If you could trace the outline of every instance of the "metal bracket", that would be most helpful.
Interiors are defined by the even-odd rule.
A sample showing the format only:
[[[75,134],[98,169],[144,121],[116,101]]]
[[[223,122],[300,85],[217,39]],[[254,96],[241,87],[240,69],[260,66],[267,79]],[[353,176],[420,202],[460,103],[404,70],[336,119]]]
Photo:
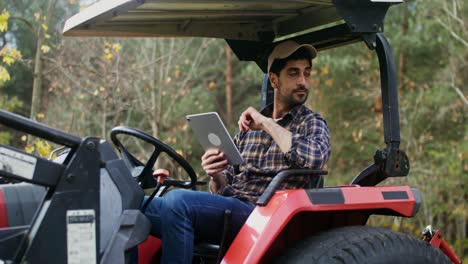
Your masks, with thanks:
[[[374,156],[374,163],[366,168],[362,171],[352,180],[351,185],[356,184],[362,186],[375,186],[389,177],[398,177],[407,176],[409,172],[410,166],[409,160],[405,152],[397,148],[388,148],[383,150],[377,150]]]
[[[362,34],[362,38],[365,44],[366,44],[369,49],[374,50],[375,50],[377,46],[376,41],[376,35],[375,33],[372,33],[368,34]]]
[[[344,19],[352,33],[370,33],[383,32],[383,22],[389,6],[394,3],[388,2],[374,2],[367,0],[335,0],[334,2],[338,12]]]
[[[69,210],[83,210],[94,211],[95,218],[93,219],[95,234],[94,247],[96,258],[99,263],[100,225],[100,172],[101,162],[98,138],[85,138],[81,144],[79,145],[75,154],[61,176],[56,187],[49,189],[46,199],[41,206],[32,223],[28,233],[27,238],[23,240],[22,244],[14,259],[14,263],[31,263],[35,260],[42,259],[53,259],[58,263],[67,263],[67,231],[68,225],[66,215]],[[64,250],[57,250],[57,245],[63,245]]]
[[[410,167],[409,160],[405,152],[399,149],[391,148],[387,148],[386,151],[387,158],[385,162],[385,175],[388,177],[396,177],[407,176],[409,172]]]
[[[274,93],[274,91],[270,84],[269,79],[268,73],[267,72],[264,76],[261,88],[261,108],[259,109],[262,109],[269,105],[269,104],[273,103]]]

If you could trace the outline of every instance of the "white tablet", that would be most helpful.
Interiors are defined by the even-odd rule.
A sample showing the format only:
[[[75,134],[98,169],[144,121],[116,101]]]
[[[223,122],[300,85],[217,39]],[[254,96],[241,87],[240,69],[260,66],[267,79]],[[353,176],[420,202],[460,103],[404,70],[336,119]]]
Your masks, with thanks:
[[[231,137],[228,132],[219,116],[216,112],[211,112],[207,113],[203,113],[185,116],[199,141],[205,150],[213,149],[217,149],[222,151],[226,155],[227,159],[231,165],[237,165],[242,164],[243,160],[237,148],[233,142]]]

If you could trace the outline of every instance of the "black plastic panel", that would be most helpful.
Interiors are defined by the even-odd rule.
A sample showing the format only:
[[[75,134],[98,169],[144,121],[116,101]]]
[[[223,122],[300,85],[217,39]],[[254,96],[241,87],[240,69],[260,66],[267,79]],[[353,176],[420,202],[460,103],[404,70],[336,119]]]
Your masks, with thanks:
[[[406,191],[390,191],[386,192],[382,192],[382,193],[384,200],[399,200],[403,199],[405,200],[409,199],[409,197]]]
[[[315,190],[306,190],[306,192],[309,197],[309,198],[313,204],[344,204],[345,202],[344,196],[341,190],[342,189],[317,189]]]
[[[122,196],[122,206],[123,210],[130,209],[137,209],[140,207],[143,200],[144,194],[143,190],[139,187],[137,181],[132,177],[130,172],[122,160],[114,160],[106,163],[106,169],[109,173],[111,178],[114,182],[115,186],[118,188],[119,192]]]
[[[16,255],[14,262],[21,263],[49,263],[53,259],[53,263],[67,263],[67,212],[71,210],[80,210],[93,211],[95,219],[94,231],[100,229],[100,212],[99,195],[100,181],[99,179],[101,162],[99,152],[99,139],[95,138],[86,138],[78,148],[64,172],[64,177],[61,177],[58,183],[53,196],[44,202],[28,233],[29,240],[24,240],[20,248],[23,248]],[[95,247],[96,261],[100,262],[99,250],[100,233],[95,231]]]
[[[54,187],[57,183],[65,168],[63,165],[32,155],[20,150],[0,144],[3,152],[8,151],[8,154],[0,153],[0,176],[19,180],[45,186]],[[18,175],[13,167],[16,166],[21,165],[23,162],[26,167],[30,165],[31,173],[30,177],[24,174],[22,175]],[[34,159],[33,163],[29,162]]]

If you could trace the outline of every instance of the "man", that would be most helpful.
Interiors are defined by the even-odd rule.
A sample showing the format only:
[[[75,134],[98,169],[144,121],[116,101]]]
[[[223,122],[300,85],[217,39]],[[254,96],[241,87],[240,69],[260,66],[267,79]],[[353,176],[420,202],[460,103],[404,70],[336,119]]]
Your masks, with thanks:
[[[251,106],[242,113],[238,122],[239,131],[234,140],[245,162],[237,168],[229,165],[222,152],[210,150],[202,156],[202,167],[210,177],[210,189],[214,194],[184,190],[175,190],[170,192],[163,198],[152,200],[145,213],[152,222],[152,233],[161,238],[163,242],[162,263],[191,263],[193,251],[194,242],[201,241],[216,243],[220,241],[225,209],[232,212],[229,240],[233,239],[255,207],[255,202],[271,181],[274,175],[281,170],[293,168],[308,168],[321,169],[328,160],[330,153],[329,131],[326,123],[321,116],[304,106],[309,92],[309,80],[312,66],[311,61],[318,52],[310,45],[300,45],[293,41],[286,41],[277,45],[268,58],[268,69],[270,82],[274,90],[274,103],[259,112]],[[293,177],[281,184],[281,189],[302,188],[308,182],[308,177]]]

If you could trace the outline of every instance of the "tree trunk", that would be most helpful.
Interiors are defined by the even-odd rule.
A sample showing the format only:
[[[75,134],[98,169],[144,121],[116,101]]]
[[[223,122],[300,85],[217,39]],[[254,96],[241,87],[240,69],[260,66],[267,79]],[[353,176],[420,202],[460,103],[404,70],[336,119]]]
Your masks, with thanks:
[[[157,138],[159,135],[159,125],[158,125],[161,109],[161,87],[157,83],[156,70],[157,64],[152,65],[150,74],[152,76],[150,81],[151,99],[151,118],[150,122],[152,130],[152,135]],[[155,61],[156,57],[157,49],[156,50],[157,42],[154,40],[151,53],[151,61]]]
[[[36,120],[36,117],[40,110],[40,103],[42,95],[42,64],[41,51],[40,47],[42,46],[42,37],[38,37],[36,52],[35,59],[33,83],[32,100],[31,104],[30,117],[32,120]]]
[[[227,44],[226,47],[226,70],[225,74],[226,84],[226,122],[231,125],[232,119],[232,109],[233,108],[232,101],[232,66],[231,64],[232,52],[229,46]]]
[[[104,98],[102,113],[101,130],[101,136],[104,140],[106,138],[107,132],[107,98]]]
[[[39,25],[37,35],[37,44],[34,65],[34,70],[32,98],[30,116],[31,119],[36,120],[37,114],[41,112],[42,86],[42,67],[43,69],[42,60],[42,54],[41,48],[43,44],[45,32],[41,25]],[[50,21],[50,17],[52,16],[52,11],[56,3],[56,0],[48,0],[45,14],[46,20],[44,23],[45,25],[49,25]]]
[[[405,86],[406,73],[407,73],[405,56],[406,56],[405,52],[405,48],[406,47],[402,46],[400,51],[399,58],[399,66],[398,79],[400,90],[401,92]],[[409,8],[405,7],[402,15],[401,32],[403,38],[407,35],[408,27],[408,9]]]
[[[457,234],[456,238],[458,242],[459,240],[457,252],[459,255],[460,259],[464,259],[465,255],[464,245],[464,241],[466,241],[466,229],[467,223],[466,219],[463,214],[461,214],[456,217],[457,227]]]

